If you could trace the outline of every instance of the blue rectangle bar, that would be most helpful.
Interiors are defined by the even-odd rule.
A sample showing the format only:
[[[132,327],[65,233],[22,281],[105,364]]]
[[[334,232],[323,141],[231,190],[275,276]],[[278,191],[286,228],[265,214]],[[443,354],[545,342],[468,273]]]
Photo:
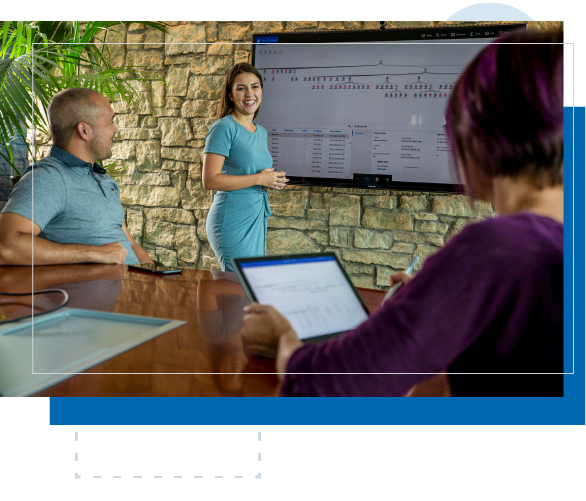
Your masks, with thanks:
[[[246,262],[240,263],[240,267],[244,268],[251,267],[270,266],[285,265],[307,263],[312,262],[333,261],[336,259],[332,256],[315,256],[317,257],[295,258],[287,259],[267,260]]]
[[[50,425],[383,425],[480,424],[584,424],[584,406],[575,406],[572,398],[556,397],[499,398],[493,397],[455,398],[383,398],[369,397],[357,399],[350,398],[220,398],[216,397],[182,398],[59,398],[51,397]]]
[[[277,36],[272,36],[268,37],[256,37],[256,43],[266,44],[269,43],[278,43],[279,37]]]
[[[572,293],[574,286],[574,269],[572,257],[574,253],[574,243],[578,244],[579,239],[574,240],[574,202],[573,198],[574,156],[574,109],[565,107],[564,114],[564,183],[565,187],[564,194],[564,325],[564,372],[569,373],[574,371],[574,333],[572,328],[568,328],[568,323],[573,324],[573,317],[574,299]],[[575,221],[580,220],[579,214]],[[578,174],[576,180],[580,178],[579,172]]]

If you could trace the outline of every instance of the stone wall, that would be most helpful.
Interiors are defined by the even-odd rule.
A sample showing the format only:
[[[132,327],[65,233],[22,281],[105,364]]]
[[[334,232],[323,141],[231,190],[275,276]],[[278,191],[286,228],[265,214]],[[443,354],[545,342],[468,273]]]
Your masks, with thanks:
[[[127,105],[121,102],[114,103],[119,131],[113,148],[114,158],[129,166],[117,177],[130,233],[152,256],[166,264],[190,268],[220,269],[207,240],[205,222],[214,194],[204,190],[201,181],[202,155],[205,135],[213,122],[222,85],[226,74],[234,63],[250,59],[252,32],[265,32],[358,29],[378,29],[379,22],[171,22],[166,35],[136,23],[109,34],[106,42],[119,45],[109,45],[114,63],[140,66],[165,82],[151,80],[151,88],[141,85],[134,87],[146,103]],[[273,215],[268,222],[267,253],[272,254],[335,250],[357,286],[385,289],[391,272],[407,267],[414,254],[425,258],[438,250],[450,237],[464,226],[494,214],[489,206],[471,202],[466,196],[357,189],[290,187],[281,192],[268,192]],[[389,22],[388,27],[434,26],[457,23],[410,22]],[[532,22],[536,28],[550,27],[561,23]]]

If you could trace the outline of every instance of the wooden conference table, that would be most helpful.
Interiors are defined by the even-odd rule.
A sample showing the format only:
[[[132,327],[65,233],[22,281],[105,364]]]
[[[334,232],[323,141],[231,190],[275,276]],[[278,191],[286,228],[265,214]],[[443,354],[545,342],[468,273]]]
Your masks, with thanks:
[[[235,274],[200,270],[184,269],[180,276],[158,276],[128,271],[125,265],[80,265],[40,266],[34,267],[34,289],[60,288],[66,290],[70,297],[68,307],[162,318],[184,320],[186,324],[109,359],[85,371],[40,392],[38,396],[278,396],[279,381],[276,375],[274,361],[245,355],[240,331],[242,327],[242,309],[248,300]],[[33,277],[32,267],[0,267],[0,292],[30,292]],[[446,378],[440,375],[417,387],[411,396],[441,396],[446,388]],[[370,312],[376,311],[382,302],[384,290],[357,289]]]

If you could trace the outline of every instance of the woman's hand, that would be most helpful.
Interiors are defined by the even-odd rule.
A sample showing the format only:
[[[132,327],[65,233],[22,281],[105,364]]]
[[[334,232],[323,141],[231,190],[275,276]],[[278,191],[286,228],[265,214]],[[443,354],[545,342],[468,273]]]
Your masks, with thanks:
[[[280,190],[284,188],[289,180],[285,176],[286,173],[283,171],[275,171],[274,168],[265,169],[257,174],[258,178],[258,184],[268,188]]]
[[[256,303],[252,303],[244,308],[245,315],[244,320],[243,337],[247,351],[252,355],[257,355],[269,358],[276,358],[281,337],[286,335],[289,338],[294,338],[301,347],[301,343],[297,337],[288,320],[273,307]]]
[[[410,281],[413,279],[413,275],[401,271],[395,273],[390,276],[390,285],[391,287],[400,282],[402,282],[404,286],[405,285]]]

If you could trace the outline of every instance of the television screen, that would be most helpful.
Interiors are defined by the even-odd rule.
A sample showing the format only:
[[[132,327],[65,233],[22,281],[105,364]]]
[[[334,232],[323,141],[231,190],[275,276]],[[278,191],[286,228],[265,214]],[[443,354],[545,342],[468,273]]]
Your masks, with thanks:
[[[253,64],[262,75],[264,88],[263,99],[257,120],[268,131],[268,145],[276,169],[285,171],[293,184],[387,188],[426,191],[462,191],[450,162],[450,151],[444,129],[446,107],[450,93],[464,68],[487,43],[515,29],[526,28],[525,24],[387,30],[254,34]]]

